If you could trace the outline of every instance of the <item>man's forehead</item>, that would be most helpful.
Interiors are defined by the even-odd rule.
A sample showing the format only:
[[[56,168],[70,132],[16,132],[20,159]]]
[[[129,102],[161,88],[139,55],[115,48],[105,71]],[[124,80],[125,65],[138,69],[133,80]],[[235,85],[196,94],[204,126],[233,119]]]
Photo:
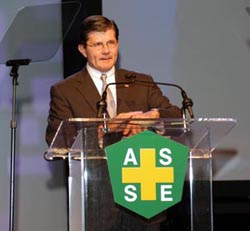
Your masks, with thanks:
[[[113,29],[109,29],[107,30],[102,32],[94,31],[89,33],[88,36],[88,40],[97,41],[101,41],[105,40],[116,39],[115,35],[115,31]]]

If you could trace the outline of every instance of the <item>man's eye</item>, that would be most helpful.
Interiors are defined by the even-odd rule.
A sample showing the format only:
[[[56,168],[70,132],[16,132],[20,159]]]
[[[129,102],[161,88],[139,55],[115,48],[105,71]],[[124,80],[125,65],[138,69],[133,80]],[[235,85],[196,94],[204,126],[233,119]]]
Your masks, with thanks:
[[[103,44],[99,42],[100,43],[95,43],[94,46],[98,48],[98,47],[102,47],[103,45]]]
[[[114,41],[108,41],[108,43],[107,41],[108,45],[115,45],[117,43]]]

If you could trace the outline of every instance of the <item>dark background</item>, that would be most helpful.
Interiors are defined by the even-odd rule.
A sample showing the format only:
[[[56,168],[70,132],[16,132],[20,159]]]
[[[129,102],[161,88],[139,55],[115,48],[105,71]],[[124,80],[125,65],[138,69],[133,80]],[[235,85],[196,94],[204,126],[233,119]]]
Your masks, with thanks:
[[[79,1],[81,4],[80,12],[78,14],[72,26],[68,32],[67,35],[64,40],[63,45],[63,53],[64,59],[63,57],[64,78],[65,78],[74,73],[78,71],[83,67],[86,62],[86,61],[82,55],[78,52],[76,52],[78,43],[79,41],[79,26],[84,18],[90,15],[101,14],[102,14],[102,1],[100,0],[83,0]],[[63,9],[63,26],[69,24],[68,20],[71,20],[71,18],[67,17],[68,13],[67,14],[67,9]],[[62,0],[63,4],[64,2],[68,2],[70,1],[64,0]]]

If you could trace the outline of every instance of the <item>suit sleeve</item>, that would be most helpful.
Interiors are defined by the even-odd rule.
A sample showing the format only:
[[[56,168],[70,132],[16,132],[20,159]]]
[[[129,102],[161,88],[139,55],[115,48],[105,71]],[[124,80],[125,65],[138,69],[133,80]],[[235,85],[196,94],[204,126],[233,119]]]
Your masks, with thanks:
[[[48,120],[47,119],[48,124],[46,130],[46,141],[48,145],[50,145],[59,126],[62,120],[73,117],[73,115],[68,102],[65,96],[64,97],[63,89],[62,89],[56,85],[51,87],[50,94],[51,99],[50,103],[50,107],[49,111]]]

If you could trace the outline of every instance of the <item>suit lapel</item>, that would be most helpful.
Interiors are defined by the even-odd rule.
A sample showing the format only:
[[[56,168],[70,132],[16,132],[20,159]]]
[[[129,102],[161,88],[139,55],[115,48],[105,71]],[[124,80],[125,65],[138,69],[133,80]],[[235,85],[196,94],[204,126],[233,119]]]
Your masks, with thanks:
[[[89,106],[95,113],[96,115],[97,111],[96,105],[100,98],[101,97],[99,94],[94,83],[91,78],[86,69],[84,68],[80,73],[77,78],[76,81],[76,88],[83,97],[86,102],[87,102]]]
[[[124,84],[120,85],[116,85],[117,101],[117,114],[121,113],[122,112],[129,112],[130,110],[130,109],[126,103],[126,100],[128,96],[132,93],[131,89],[132,85],[127,84]],[[117,69],[115,72],[115,76],[116,82],[128,82],[128,81],[125,77],[127,73],[121,70],[122,69]]]
[[[96,105],[98,101],[99,101],[101,97],[98,92],[95,85],[87,71],[85,67],[77,76],[75,80],[75,87],[78,92],[82,95],[84,101],[89,105],[89,109],[87,108],[84,110],[91,110],[94,112],[93,113],[97,114],[97,109]],[[121,84],[123,85],[116,85],[117,103],[117,112],[118,114],[122,112],[128,112],[131,110],[127,104],[126,101],[127,97],[132,98],[136,97],[136,92],[133,91],[133,85],[125,84]],[[120,69],[115,70],[115,76],[116,82],[128,82],[128,81],[125,77],[127,73],[127,72]]]

